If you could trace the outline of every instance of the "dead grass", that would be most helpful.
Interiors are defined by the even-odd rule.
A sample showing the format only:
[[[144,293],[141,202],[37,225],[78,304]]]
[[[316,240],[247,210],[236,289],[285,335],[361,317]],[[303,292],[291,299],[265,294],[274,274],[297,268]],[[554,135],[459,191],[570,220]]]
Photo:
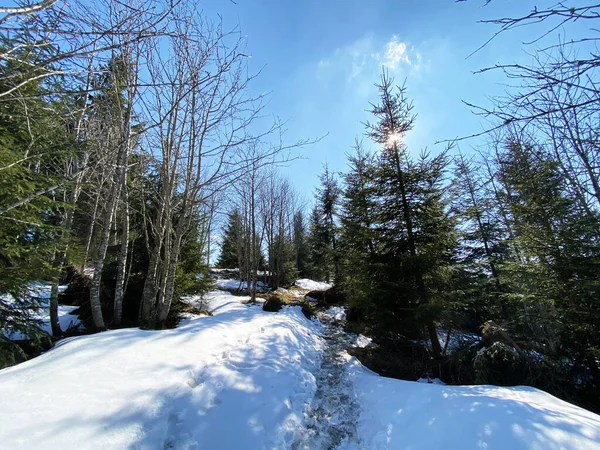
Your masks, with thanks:
[[[197,315],[201,315],[212,316],[213,314],[209,311],[205,309],[182,301],[181,304],[181,312],[183,313],[187,313]]]

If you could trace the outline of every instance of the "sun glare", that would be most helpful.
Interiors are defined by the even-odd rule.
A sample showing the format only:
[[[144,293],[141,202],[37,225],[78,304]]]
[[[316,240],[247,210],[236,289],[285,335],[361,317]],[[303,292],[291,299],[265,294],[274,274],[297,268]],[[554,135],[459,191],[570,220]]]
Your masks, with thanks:
[[[387,144],[388,146],[392,146],[396,145],[400,143],[402,139],[402,137],[400,133],[392,133],[388,136],[387,140]]]

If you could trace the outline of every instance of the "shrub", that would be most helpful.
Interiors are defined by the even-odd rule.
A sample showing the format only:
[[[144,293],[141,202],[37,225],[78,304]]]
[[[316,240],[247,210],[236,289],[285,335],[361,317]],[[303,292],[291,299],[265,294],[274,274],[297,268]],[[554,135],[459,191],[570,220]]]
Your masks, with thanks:
[[[473,361],[473,366],[475,373],[475,383],[480,384],[485,384],[502,385],[507,386],[525,384],[527,378],[528,366],[527,359],[513,347],[499,341],[493,343],[490,347],[484,348],[478,352]]]

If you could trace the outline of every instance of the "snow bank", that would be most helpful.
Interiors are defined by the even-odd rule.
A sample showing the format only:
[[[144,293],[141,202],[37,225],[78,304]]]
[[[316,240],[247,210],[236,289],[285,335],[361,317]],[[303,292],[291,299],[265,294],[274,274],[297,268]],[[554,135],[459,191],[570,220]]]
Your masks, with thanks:
[[[417,383],[435,384],[442,385],[446,385],[446,383],[445,383],[438,378],[418,378],[420,379],[416,380]]]
[[[372,338],[359,334],[358,336],[357,334],[355,341],[353,342],[353,346],[356,347],[360,348],[373,347],[376,345],[372,343]]]
[[[539,390],[528,387],[509,388],[488,386],[447,386],[436,384],[424,384],[381,377],[364,368],[353,358],[349,366],[354,381],[356,393],[361,405],[361,414],[358,425],[359,434],[366,447],[372,450],[415,449],[468,449],[589,450],[600,449],[600,416],[560,400]]]
[[[319,282],[307,279],[300,279],[295,282],[295,285],[302,289],[313,291],[324,291],[330,289],[333,285],[323,282]]]
[[[226,293],[211,293],[208,299],[214,317],[189,317],[175,330],[151,331],[124,329],[66,339],[48,352],[23,364],[0,371],[0,443],[1,448],[52,449],[242,449],[287,448],[297,430],[307,404],[316,390],[314,372],[319,367],[321,340],[319,336],[320,324],[305,319],[299,307],[287,307],[276,313],[263,312],[259,306],[245,306],[239,302],[245,299]]]
[[[234,269],[226,268],[210,268],[209,271],[211,273],[218,274],[239,273],[239,268],[232,268]]]

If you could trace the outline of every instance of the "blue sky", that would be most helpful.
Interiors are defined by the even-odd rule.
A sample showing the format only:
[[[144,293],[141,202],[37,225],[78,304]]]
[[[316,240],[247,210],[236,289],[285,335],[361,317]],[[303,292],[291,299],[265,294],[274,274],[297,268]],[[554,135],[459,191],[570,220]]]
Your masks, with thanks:
[[[522,42],[538,34],[539,28],[527,27],[500,36],[471,57],[466,58],[497,30],[493,25],[477,23],[478,20],[526,14],[536,2],[525,0],[495,0],[483,8],[484,0],[469,0],[460,4],[449,0],[265,0],[216,0],[205,7],[206,15],[222,14],[226,26],[239,25],[247,40],[251,70],[263,69],[252,88],[255,93],[272,91],[267,111],[287,121],[286,141],[290,143],[298,139],[312,139],[328,134],[321,141],[302,150],[303,158],[283,169],[298,190],[310,200],[325,161],[332,170],[345,170],[345,152],[350,151],[355,138],[365,136],[362,121],[370,119],[367,109],[370,101],[377,101],[376,83],[384,65],[400,84],[406,79],[409,97],[413,100],[418,116],[414,130],[405,137],[409,150],[417,154],[426,146],[433,154],[441,149],[435,142],[480,132],[485,125],[483,119],[474,115],[462,100],[489,106],[489,97],[503,93],[505,80],[500,74],[473,75],[475,70],[498,63],[530,62],[531,57],[522,51]],[[460,144],[465,151],[477,142]],[[549,37],[554,42],[560,30]],[[372,146],[365,137],[367,147]]]

